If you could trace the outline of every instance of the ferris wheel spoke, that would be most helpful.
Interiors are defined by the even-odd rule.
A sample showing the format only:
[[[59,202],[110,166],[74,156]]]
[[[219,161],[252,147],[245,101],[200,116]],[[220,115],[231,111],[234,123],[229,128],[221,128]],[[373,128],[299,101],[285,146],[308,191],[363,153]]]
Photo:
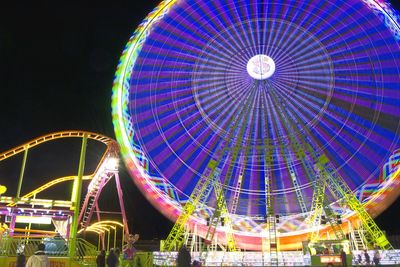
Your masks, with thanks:
[[[297,124],[289,114],[288,116],[289,112],[288,107],[285,101],[282,101],[281,97],[276,94],[272,89],[271,93],[275,99],[275,103],[277,103],[277,108],[280,112],[277,114],[282,122],[282,126],[287,134],[285,138],[287,143],[285,149],[286,149],[285,154],[287,158],[287,164],[293,165],[289,168],[292,176],[295,176],[297,171],[295,166],[299,160],[296,155],[298,153],[295,148],[294,145],[300,142],[299,140],[296,140],[296,136],[301,129],[296,128],[292,126]],[[302,184],[305,184],[311,180],[306,179],[310,177],[304,176],[305,181],[301,181]],[[303,199],[298,201],[304,201],[304,198],[299,194],[297,195]],[[304,202],[300,204],[303,205],[303,209],[306,210]]]
[[[325,103],[325,101],[317,97],[313,94],[309,94],[302,92],[297,91],[294,93],[290,92],[285,92],[285,90],[276,90],[276,94],[281,95],[281,101],[288,102],[291,102],[286,100],[288,95],[294,100],[296,101],[296,105],[294,108],[294,110],[303,116],[303,120],[308,124],[312,124],[314,120],[318,119],[319,113],[320,115],[321,110]],[[277,87],[279,89],[281,88],[278,85]]]

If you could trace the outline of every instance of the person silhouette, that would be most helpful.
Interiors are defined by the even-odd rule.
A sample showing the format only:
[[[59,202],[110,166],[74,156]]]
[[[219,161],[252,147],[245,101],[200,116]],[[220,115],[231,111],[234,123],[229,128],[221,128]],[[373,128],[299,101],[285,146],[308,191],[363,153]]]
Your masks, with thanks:
[[[364,255],[365,261],[367,265],[370,265],[370,261],[371,263],[370,258],[370,257],[367,250],[365,248],[364,253]]]
[[[18,253],[16,264],[16,267],[25,267],[26,258],[24,254],[25,253]]]
[[[178,252],[177,263],[177,267],[190,267],[191,265],[191,256],[186,246],[187,245],[182,245]]]
[[[347,267],[346,254],[344,250],[342,249],[341,248],[341,253],[340,253],[342,265],[342,267]]]
[[[29,258],[26,264],[26,267],[50,267],[50,263],[48,258],[46,254],[45,253],[45,246],[43,243],[39,243],[37,247],[37,251],[31,256]]]
[[[96,261],[97,267],[105,267],[105,262],[106,264],[105,258],[106,254],[105,256],[105,250],[101,250],[100,254],[97,256]]]
[[[373,256],[373,261],[375,265],[375,266],[379,266],[381,257],[379,250],[376,248]]]
[[[108,254],[107,259],[107,263],[108,267],[117,267],[118,261],[117,255],[115,254],[114,249],[111,249]]]

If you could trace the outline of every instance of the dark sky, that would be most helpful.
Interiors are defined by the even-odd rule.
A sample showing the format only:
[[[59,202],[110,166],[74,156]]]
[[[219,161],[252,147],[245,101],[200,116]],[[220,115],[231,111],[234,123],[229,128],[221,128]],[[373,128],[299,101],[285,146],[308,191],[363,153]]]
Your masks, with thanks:
[[[106,5],[102,5],[97,2],[90,4],[75,4],[64,2],[42,2],[34,7],[19,5],[1,8],[0,23],[0,58],[1,118],[0,153],[41,135],[56,131],[74,129],[97,132],[115,138],[111,121],[111,90],[115,70],[123,48],[136,27],[155,6],[158,1],[133,1],[111,1]],[[172,224],[155,210],[144,198],[132,183],[123,166],[121,174],[131,230],[141,233],[143,239],[165,238]],[[400,200],[395,203],[376,220],[382,228],[394,232],[398,222],[392,218],[399,218]],[[28,169],[40,169],[49,164],[49,158],[38,152],[38,158],[42,158],[42,163],[30,159]],[[116,202],[114,186],[110,184],[103,195],[103,202]],[[8,167],[4,167],[0,161],[0,185],[6,179]],[[30,181],[35,175],[27,173],[27,187],[39,186],[42,182]],[[17,179],[19,172],[17,168],[8,179]],[[99,148],[94,148],[95,152],[88,152],[89,155],[100,155]],[[79,143],[73,146],[73,153],[79,153]]]
[[[103,134],[115,138],[111,118],[111,91],[114,74],[121,53],[133,31],[158,2],[146,0],[144,5],[141,1],[112,1],[109,5],[54,4],[46,4],[33,8],[14,6],[2,9],[0,20],[0,55],[1,121],[0,148],[1,152],[48,133],[64,130],[85,130]],[[128,212],[131,231],[142,233],[143,238],[149,239],[166,236],[173,225],[149,204],[134,185],[122,166],[120,175],[123,183],[126,206]],[[23,189],[24,193],[54,178],[76,173],[80,142],[67,142],[67,146],[73,144],[72,152],[63,145],[57,153],[73,154],[74,160],[67,167],[68,171],[56,171],[54,158],[49,165],[49,156],[45,155],[47,151],[40,147],[29,153]],[[21,156],[11,160],[17,163],[0,162],[0,183],[7,183],[2,179],[14,179],[7,195],[15,194],[20,165],[16,164],[23,160]],[[104,203],[117,204],[115,186],[112,182],[105,189],[101,197],[105,210],[119,210],[119,205],[105,206]],[[100,148],[89,146],[87,157],[93,156],[98,158],[101,153]],[[14,170],[7,165],[18,166]],[[54,188],[57,193],[63,188]],[[41,198],[51,197],[51,191],[50,196],[45,194]],[[49,148],[53,154],[55,148]],[[65,164],[65,158],[59,160]]]

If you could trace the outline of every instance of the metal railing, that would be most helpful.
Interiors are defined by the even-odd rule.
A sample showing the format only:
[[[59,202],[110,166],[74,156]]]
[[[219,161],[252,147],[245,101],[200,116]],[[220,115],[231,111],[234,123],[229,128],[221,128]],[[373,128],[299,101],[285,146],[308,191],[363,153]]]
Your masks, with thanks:
[[[47,256],[54,257],[69,257],[68,253],[69,241],[65,240],[61,238],[51,238],[47,237],[41,238],[13,237],[5,237],[0,240],[0,256],[14,257],[19,254],[23,254],[27,257],[33,254],[37,249],[38,244],[43,243],[45,246],[45,252]],[[76,253],[74,259],[79,262],[86,263],[86,264],[95,263],[97,254],[98,254],[97,249],[95,246],[85,240],[81,239],[77,239],[76,244]]]

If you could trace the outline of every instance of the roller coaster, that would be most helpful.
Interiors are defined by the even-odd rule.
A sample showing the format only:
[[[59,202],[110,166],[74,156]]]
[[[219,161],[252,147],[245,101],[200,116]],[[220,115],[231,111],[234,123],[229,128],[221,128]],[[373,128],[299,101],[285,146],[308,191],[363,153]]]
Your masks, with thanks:
[[[129,234],[118,171],[118,160],[119,154],[118,145],[115,140],[100,134],[83,131],[63,131],[48,134],[34,139],[0,154],[0,161],[4,161],[19,154],[23,154],[19,180],[16,194],[12,196],[0,195],[0,215],[5,219],[1,225],[2,231],[0,242],[0,256],[7,256],[2,260],[13,259],[17,253],[24,251],[26,255],[32,255],[35,243],[42,242],[47,240],[46,247],[53,247],[49,251],[51,255],[55,256],[54,261],[61,261],[56,256],[67,257],[71,262],[80,263],[93,263],[98,249],[86,241],[77,237],[78,231],[82,232],[89,227],[93,214],[97,214],[97,221],[101,221],[98,200],[104,186],[113,178],[115,179],[122,218],[122,236]],[[82,147],[78,174],[56,178],[23,195],[21,193],[27,159],[29,150],[45,143],[67,138],[73,138],[82,139]],[[84,166],[87,142],[88,139],[103,143],[106,147],[93,173],[84,175]],[[43,199],[37,198],[38,194],[57,185],[73,180],[74,184],[70,200]],[[55,231],[47,231],[31,229],[31,225],[35,223],[44,223],[52,221],[55,227]],[[80,200],[82,180],[90,180],[87,191],[82,202]],[[29,229],[17,228],[16,223],[25,223],[29,225]]]

